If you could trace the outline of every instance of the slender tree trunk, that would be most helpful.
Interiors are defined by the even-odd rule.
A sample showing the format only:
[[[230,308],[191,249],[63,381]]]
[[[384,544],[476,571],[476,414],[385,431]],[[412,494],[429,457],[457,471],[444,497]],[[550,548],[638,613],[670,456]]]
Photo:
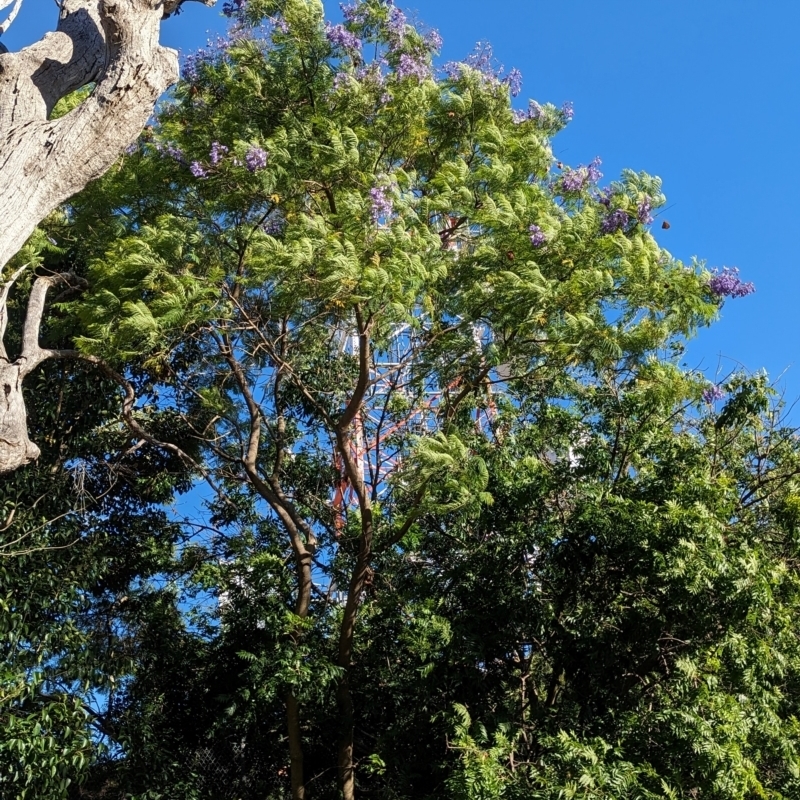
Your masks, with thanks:
[[[280,519],[289,535],[295,555],[296,572],[298,584],[295,614],[302,619],[309,616],[312,580],[311,571],[312,549],[315,543],[312,532],[305,530],[305,542],[301,534],[302,524],[298,525],[298,518],[295,510],[289,501],[284,497],[276,478],[266,481],[259,476],[255,463],[259,434],[255,434],[251,439],[250,455],[244,459],[245,468],[252,483],[261,496],[269,503]],[[288,740],[290,753],[290,776],[292,792],[292,800],[302,800],[306,799],[299,703],[291,690],[286,694]],[[261,425],[253,425],[254,430]]]
[[[247,405],[250,418],[250,432],[242,463],[253,487],[275,512],[289,536],[295,559],[296,573],[298,584],[295,614],[302,619],[309,615],[312,585],[311,564],[316,542],[313,532],[298,513],[290,499],[284,495],[280,482],[281,461],[283,454],[283,441],[278,441],[276,458],[272,474],[265,478],[259,473],[258,462],[263,417],[260,407],[254,397],[245,372],[235,355],[227,335],[223,333],[217,338],[219,349],[229,365]],[[286,694],[287,727],[290,755],[290,773],[292,800],[306,800],[299,703],[290,689]],[[284,427],[281,419],[279,427],[283,436]]]
[[[287,726],[290,757],[290,773],[292,800],[305,800],[307,794],[305,789],[304,762],[299,702],[291,690],[287,694],[286,702],[287,708]],[[311,553],[307,552],[296,555],[296,562],[298,586],[298,595],[294,612],[303,620],[309,615],[311,594]]]
[[[358,553],[352,574],[341,625],[338,652],[338,666],[343,670],[337,689],[337,701],[340,717],[340,735],[337,758],[339,787],[344,800],[355,800],[354,739],[355,711],[351,686],[351,673],[355,628],[362,595],[369,575],[374,533],[374,523],[372,501],[365,485],[360,441],[353,442],[353,428],[358,426],[358,421],[369,382],[371,350],[370,333],[372,316],[365,320],[360,305],[354,308],[358,333],[359,377],[350,400],[335,427],[336,442],[349,480],[357,496],[361,517],[361,530]]]
[[[358,612],[361,604],[361,597],[367,583],[372,553],[373,529],[373,515],[371,505],[368,500],[361,509],[362,519],[362,531],[359,543],[359,552],[352,575],[340,630],[338,654],[338,665],[343,671],[337,689],[337,698],[340,720],[340,737],[338,749],[338,773],[339,785],[343,800],[355,800],[354,738],[355,711],[350,681],[355,630]]]

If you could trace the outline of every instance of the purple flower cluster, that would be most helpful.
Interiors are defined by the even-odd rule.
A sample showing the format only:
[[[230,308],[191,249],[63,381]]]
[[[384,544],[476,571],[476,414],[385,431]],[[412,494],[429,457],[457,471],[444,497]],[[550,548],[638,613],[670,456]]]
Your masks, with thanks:
[[[560,112],[563,119],[567,122],[571,121],[574,116],[574,107],[572,101],[566,101],[562,106]]]
[[[348,24],[361,24],[366,21],[366,16],[368,11],[367,7],[359,3],[355,3],[350,5],[340,4],[341,11],[345,20]]]
[[[638,204],[637,209],[637,218],[640,223],[644,225],[652,224],[654,218],[651,213],[652,209],[651,198],[646,197],[643,201]]]
[[[599,157],[595,157],[587,168],[587,178],[589,183],[596,184],[603,177],[603,173],[598,169],[602,162]]]
[[[528,110],[528,118],[533,120],[537,120],[541,118],[544,114],[544,110],[542,106],[534,100],[530,100]]]
[[[702,393],[702,400],[707,404],[711,405],[718,401],[723,399],[726,395],[725,393],[719,385],[714,384],[705,389]]]
[[[385,77],[382,71],[382,67],[386,66],[386,59],[379,59],[381,60],[371,62],[370,64],[359,67],[356,71],[355,76],[358,80],[381,88],[385,82]]]
[[[166,144],[156,143],[155,147],[158,152],[171,158],[180,163],[185,163],[185,157],[183,151],[178,147],[169,143]]]
[[[280,33],[285,34],[289,34],[289,26],[287,22],[284,17],[279,15],[279,16],[270,19],[275,29]]]
[[[531,244],[536,248],[543,246],[547,241],[545,235],[539,226],[533,224],[528,227]]]
[[[708,284],[711,291],[719,297],[725,297],[727,296],[735,298],[743,297],[755,292],[755,285],[751,282],[742,282],[738,276],[739,270],[736,268],[729,268],[725,267],[721,273],[715,270]]]
[[[274,210],[261,226],[264,233],[272,236],[276,236],[281,234],[285,228],[286,224],[286,220],[280,210]]]
[[[208,177],[208,172],[200,162],[195,160],[190,164],[190,170],[193,176],[200,179],[204,179]]]
[[[348,84],[350,75],[346,72],[338,72],[334,77],[333,84],[333,88],[337,91],[344,87]]]
[[[392,6],[389,13],[389,17],[387,27],[391,38],[398,42],[402,42],[405,37],[407,20],[405,15],[400,8]]]
[[[567,168],[558,182],[560,186],[561,191],[568,193],[576,193],[582,191],[587,185],[595,183],[602,178],[603,173],[599,171],[599,166],[602,162],[598,156],[587,166],[582,165],[574,169]]]
[[[480,72],[487,77],[496,78],[498,70],[494,64],[494,56],[491,44],[487,42],[477,42],[474,51],[465,59],[464,63],[471,68]],[[498,69],[502,70],[502,66]]]
[[[458,80],[466,66],[461,62],[450,61],[445,63],[441,68],[446,77],[453,81]]]
[[[245,166],[251,173],[255,172],[266,167],[268,155],[264,149],[256,146],[251,146],[245,156]]]
[[[437,29],[433,29],[425,35],[424,40],[426,45],[431,52],[440,52],[443,45],[443,40]]]
[[[216,166],[229,151],[228,147],[216,141],[214,141],[211,146],[209,155],[211,164]]]
[[[525,111],[518,109],[512,109],[512,119],[515,124],[520,124],[528,120],[528,115]]]
[[[327,39],[333,47],[341,48],[350,51],[359,51],[362,46],[361,40],[342,25],[332,25],[327,22],[325,31]]]
[[[598,191],[596,197],[597,201],[601,204],[607,207],[610,207],[611,199],[614,192],[611,187],[606,187]]]
[[[560,187],[562,191],[569,193],[575,193],[579,192],[584,188],[588,181],[588,172],[586,168],[580,167],[576,169],[567,169],[560,179]]]
[[[513,97],[517,97],[522,87],[522,73],[514,67],[507,76],[503,77],[504,67],[496,62],[491,45],[487,42],[477,42],[474,51],[461,62],[447,62],[442,68],[445,75],[452,80],[459,80],[466,66],[480,73],[485,83],[496,85],[504,84],[508,86]]]
[[[209,40],[206,46],[186,56],[182,65],[181,74],[184,80],[194,81],[198,78],[200,71],[204,66],[218,64],[226,58],[231,47],[241,41],[254,38],[251,31],[238,24],[230,27],[227,37],[218,36],[215,40]]]
[[[601,223],[600,229],[603,234],[611,234],[624,229],[629,225],[630,221],[629,215],[621,209],[616,209],[606,216]]]
[[[413,77],[421,82],[430,76],[430,66],[423,60],[414,58],[411,54],[402,54],[396,68],[396,74],[399,79],[403,79]]]
[[[516,97],[521,93],[523,77],[520,70],[516,68],[512,68],[504,80],[504,81],[509,87],[510,93],[512,97]]]
[[[372,221],[377,224],[382,219],[388,218],[392,214],[393,208],[393,202],[391,198],[388,194],[389,188],[378,186],[370,190],[371,207],[370,212]]]

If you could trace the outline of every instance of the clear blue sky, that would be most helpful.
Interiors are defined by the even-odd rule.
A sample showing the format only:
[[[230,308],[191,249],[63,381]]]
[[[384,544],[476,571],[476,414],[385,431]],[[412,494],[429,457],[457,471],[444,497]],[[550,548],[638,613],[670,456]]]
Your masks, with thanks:
[[[800,397],[800,308],[800,246],[795,193],[800,181],[800,109],[797,86],[800,75],[800,3],[795,0],[675,0],[667,4],[632,0],[418,0],[396,3],[444,35],[443,60],[462,59],[479,39],[491,41],[499,61],[522,70],[525,80],[522,97],[557,103],[573,100],[576,118],[554,142],[557,157],[568,163],[585,163],[599,154],[607,180],[616,177],[624,166],[662,176],[669,209],[662,215],[672,223],[669,231],[653,228],[661,244],[684,261],[695,255],[715,266],[739,266],[743,279],[756,282],[757,294],[725,305],[720,322],[702,333],[689,349],[688,365],[702,367],[711,378],[721,362],[724,372],[740,364],[753,371],[764,366],[774,379],[789,368],[781,382],[790,400]],[[208,32],[225,30],[217,2],[216,10],[188,3],[183,14],[163,24],[163,42],[186,52],[205,44]],[[55,6],[47,0],[26,0],[19,18],[2,41],[13,51],[55,24]],[[326,2],[328,14],[338,17],[338,3]]]

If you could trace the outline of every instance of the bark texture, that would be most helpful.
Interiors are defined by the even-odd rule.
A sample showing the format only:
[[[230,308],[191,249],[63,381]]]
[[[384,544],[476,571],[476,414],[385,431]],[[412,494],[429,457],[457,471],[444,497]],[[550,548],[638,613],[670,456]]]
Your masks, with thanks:
[[[29,299],[22,341],[22,353],[13,363],[9,361],[2,339],[5,332],[7,317],[6,301],[13,281],[23,270],[19,270],[0,289],[0,473],[10,472],[36,459],[40,453],[39,448],[28,438],[26,409],[22,392],[23,379],[46,359],[60,356],[60,351],[41,348],[39,344],[39,331],[47,292],[53,286],[68,284],[77,288],[86,282],[69,273],[36,278]]]
[[[22,394],[23,365],[18,363],[12,364],[0,364],[0,473],[10,472],[38,458],[40,450],[28,437],[26,411]]]
[[[18,52],[0,52],[0,260],[0,270],[22,246],[38,224],[48,213],[103,173],[136,138],[152,112],[157,99],[178,77],[178,53],[159,45],[160,19],[178,10],[181,0],[62,0],[57,30]],[[90,97],[70,113],[57,120],[48,119],[57,101],[74,90],[92,83],[96,86]],[[210,6],[215,0],[200,0]]]
[[[105,172],[136,138],[148,120],[159,96],[178,78],[178,53],[159,45],[160,20],[178,11],[184,0],[60,0],[57,30],[15,54],[0,46],[0,273],[46,215]],[[21,357],[11,364],[2,343],[7,321],[6,300],[19,271],[0,286],[0,473],[10,472],[38,458],[39,448],[29,439],[22,386],[25,376],[44,360],[59,353],[39,348],[39,329],[47,288],[57,283],[74,281],[74,276],[61,275],[36,279],[30,298]],[[49,117],[59,99],[88,84],[96,85],[91,95],[76,109],[55,121]],[[23,0],[15,0],[11,15],[0,26],[1,35],[12,21]],[[198,0],[209,6],[216,0]]]

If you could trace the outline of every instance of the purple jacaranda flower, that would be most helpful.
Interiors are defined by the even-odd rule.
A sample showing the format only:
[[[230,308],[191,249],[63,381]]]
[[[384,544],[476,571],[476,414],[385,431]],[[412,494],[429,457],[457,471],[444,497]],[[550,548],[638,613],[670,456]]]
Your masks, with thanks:
[[[277,31],[282,34],[288,34],[290,29],[288,23],[283,16],[279,15],[275,17],[271,17],[270,20]]]
[[[402,10],[392,5],[390,11],[387,26],[390,36],[395,42],[402,42],[405,36],[406,28],[406,17]]]
[[[425,61],[416,59],[412,56],[408,54],[402,54],[396,68],[396,74],[399,79],[403,79],[413,77],[421,82],[430,76],[430,68]]]
[[[705,389],[702,393],[702,399],[706,404],[711,405],[720,400],[724,399],[726,394],[719,385],[713,384]]]
[[[561,190],[568,193],[573,193],[580,192],[588,184],[588,169],[582,166],[575,169],[571,169],[567,168],[559,181]]]
[[[503,81],[509,86],[510,93],[512,97],[516,97],[521,93],[523,79],[521,71],[516,68],[512,68],[508,75]]]
[[[346,86],[349,80],[349,74],[345,72],[338,72],[334,77],[333,84],[333,88],[337,91]]]
[[[596,196],[597,201],[604,206],[609,207],[613,193],[612,187],[606,187],[600,190],[599,190]]]
[[[596,157],[589,165],[587,168],[587,178],[589,183],[596,184],[603,177],[603,173],[598,169],[602,162],[600,158]]]
[[[443,40],[438,30],[434,29],[425,34],[424,40],[427,47],[431,52],[440,52],[443,45]]]
[[[736,298],[743,297],[755,292],[755,285],[751,282],[742,282],[738,276],[739,270],[736,268],[730,268],[724,267],[721,273],[715,269],[708,283],[709,289],[720,298],[725,297],[731,297]]]
[[[248,170],[253,173],[265,167],[266,165],[268,156],[265,150],[257,146],[251,146],[247,152],[245,158],[245,165]]]
[[[450,61],[445,63],[442,67],[442,70],[449,80],[458,80],[466,66],[461,62]]]
[[[197,178],[203,179],[207,177],[208,173],[207,171],[200,162],[195,160],[190,164],[190,170],[193,176]]]
[[[637,205],[637,218],[640,223],[644,225],[652,224],[654,218],[651,213],[652,207],[651,198],[645,196],[645,199]]]
[[[226,37],[219,36],[214,40],[209,40],[204,48],[201,48],[185,57],[181,70],[181,76],[188,81],[193,81],[197,79],[203,67],[219,63],[227,57],[231,46],[244,40],[253,39],[253,31],[237,24],[230,29]]]
[[[211,146],[209,155],[211,164],[216,166],[229,151],[228,147],[216,141],[214,141]]]
[[[560,111],[563,118],[567,123],[572,120],[574,116],[574,104],[570,101],[566,101],[562,106]]]
[[[389,217],[392,213],[393,209],[393,202],[386,187],[379,186],[371,189],[370,193],[371,207],[370,212],[373,223],[377,223],[382,219]]]
[[[185,159],[183,151],[178,147],[170,143],[164,144],[157,143],[155,146],[157,151],[171,158],[180,163],[185,163]]]
[[[124,151],[126,155],[130,156],[134,154],[138,151],[138,142],[134,142],[126,147]]]
[[[393,100],[393,96],[388,92],[384,92],[381,96],[379,101],[383,106],[389,103]]]
[[[198,78],[200,68],[206,61],[202,49],[194,53],[187,55],[184,59],[181,65],[180,70],[181,77],[186,81],[193,82]]]
[[[518,109],[512,109],[512,119],[515,124],[520,124],[528,120],[528,116],[526,112],[522,110]]]
[[[379,61],[375,61],[367,65],[357,68],[355,75],[358,80],[379,87],[384,85],[385,78],[381,67],[385,65],[386,61],[382,59]]]
[[[342,25],[332,25],[326,22],[326,37],[333,47],[338,47],[350,51],[359,51],[362,46],[361,40]]]
[[[621,209],[616,209],[606,216],[601,222],[600,229],[603,234],[611,234],[624,229],[629,225],[630,221],[629,215]]]
[[[496,63],[491,45],[487,42],[477,42],[474,51],[461,62],[447,62],[441,69],[450,80],[458,80],[466,67],[479,72],[485,84],[500,86],[503,67]],[[521,73],[517,70],[513,70],[502,82],[512,87],[512,94],[516,95],[521,87]]]
[[[528,228],[531,244],[536,248],[540,247],[546,243],[546,237],[540,227],[532,223]]]
[[[544,114],[544,110],[540,104],[533,100],[530,100],[528,110],[528,118],[532,120],[537,120],[541,118]]]
[[[264,233],[273,236],[281,235],[286,225],[286,220],[280,210],[274,210],[261,226]]]
[[[348,5],[340,4],[341,11],[345,20],[348,24],[360,24],[365,21],[368,10],[366,6],[358,3]]]
[[[497,78],[498,72],[502,71],[502,66],[498,67],[495,66],[493,51],[491,44],[487,42],[477,42],[474,51],[465,59],[465,63],[470,67],[480,72],[486,77]]]
[[[598,157],[593,160],[589,166],[581,165],[574,169],[566,168],[564,173],[558,182],[560,189],[564,192],[573,193],[582,191],[589,185],[597,182],[603,175],[599,168],[601,161]]]

